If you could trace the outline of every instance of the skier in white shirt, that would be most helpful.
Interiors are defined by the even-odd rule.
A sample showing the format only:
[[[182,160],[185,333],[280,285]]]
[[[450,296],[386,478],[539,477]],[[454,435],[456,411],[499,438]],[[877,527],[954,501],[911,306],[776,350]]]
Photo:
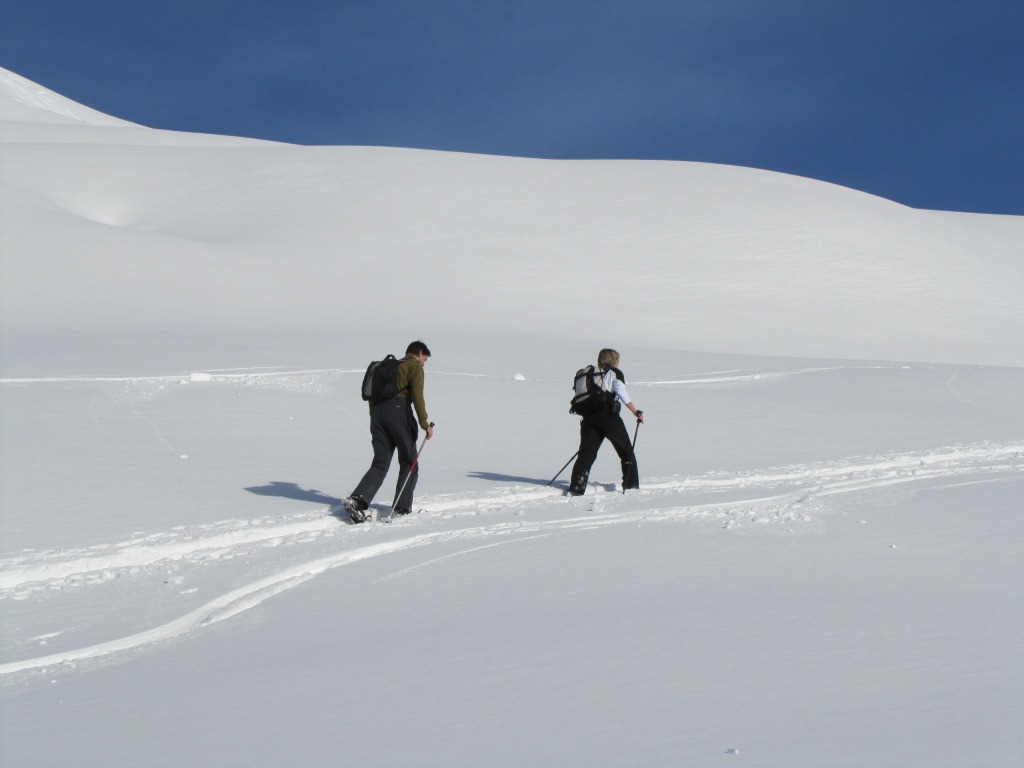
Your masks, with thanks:
[[[586,489],[590,471],[603,441],[607,438],[616,450],[622,466],[623,490],[639,489],[639,478],[636,460],[628,432],[619,414],[622,403],[641,424],[644,420],[643,412],[637,409],[631,400],[625,386],[625,377],[618,368],[620,356],[616,350],[606,348],[599,352],[597,364],[603,374],[602,389],[606,394],[607,406],[582,417],[580,431],[581,436],[579,453],[573,468],[568,493],[574,496],[583,495]]]

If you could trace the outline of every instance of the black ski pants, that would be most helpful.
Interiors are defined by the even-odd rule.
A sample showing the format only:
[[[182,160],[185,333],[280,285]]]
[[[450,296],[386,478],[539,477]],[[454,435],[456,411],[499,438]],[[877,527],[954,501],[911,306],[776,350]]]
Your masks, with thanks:
[[[611,442],[617,453],[622,467],[623,489],[639,489],[639,478],[637,465],[628,432],[621,418],[607,410],[602,410],[582,417],[580,431],[581,436],[579,455],[573,467],[569,490],[573,495],[582,495],[586,488],[591,468],[597,456],[599,449],[606,438]]]
[[[396,499],[395,508],[412,509],[413,495],[418,476],[418,465],[409,477],[409,470],[415,460],[418,426],[412,411],[411,403],[401,396],[370,407],[370,428],[373,457],[371,465],[352,494],[370,504],[384,482],[396,450],[398,454],[400,470],[396,486],[396,498],[408,476],[409,480],[400,499]]]

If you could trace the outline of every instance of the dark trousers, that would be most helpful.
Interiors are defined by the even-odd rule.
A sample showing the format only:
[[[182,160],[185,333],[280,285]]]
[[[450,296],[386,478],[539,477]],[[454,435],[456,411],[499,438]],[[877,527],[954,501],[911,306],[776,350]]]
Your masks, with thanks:
[[[599,449],[606,438],[611,442],[619,457],[621,464],[624,489],[639,488],[639,479],[638,470],[628,431],[620,417],[605,410],[582,417],[580,431],[581,436],[579,455],[573,467],[569,493],[582,494],[585,490],[591,468],[597,456]]]
[[[374,454],[371,465],[352,494],[370,504],[384,482],[394,454],[397,449],[400,469],[396,490],[396,498],[408,476],[409,480],[400,499],[396,499],[395,506],[399,508],[411,509],[414,491],[418,475],[418,467],[414,469],[410,478],[409,470],[415,460],[418,426],[413,415],[411,405],[405,398],[399,397],[370,407],[370,422],[371,442]]]

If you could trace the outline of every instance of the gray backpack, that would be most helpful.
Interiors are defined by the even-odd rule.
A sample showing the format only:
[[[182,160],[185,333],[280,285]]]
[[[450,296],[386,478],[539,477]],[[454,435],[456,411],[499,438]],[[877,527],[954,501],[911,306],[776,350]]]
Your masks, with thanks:
[[[593,365],[589,365],[584,368],[578,370],[575,376],[573,385],[574,395],[570,403],[569,413],[584,416],[589,415],[604,409],[610,409],[614,396],[610,393],[603,390],[602,386],[605,373],[596,369]]]

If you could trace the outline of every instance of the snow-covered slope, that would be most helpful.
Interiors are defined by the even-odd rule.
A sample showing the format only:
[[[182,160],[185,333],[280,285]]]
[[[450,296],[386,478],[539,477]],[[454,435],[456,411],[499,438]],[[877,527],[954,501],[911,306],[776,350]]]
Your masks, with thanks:
[[[0,81],[0,362],[0,766],[39,767],[378,765],[739,766],[770,768],[951,768],[1020,765],[1024,638],[1024,351],[1021,218],[915,211],[847,189],[761,171],[685,163],[553,162],[375,148],[297,147],[162,131],[115,122],[7,73]],[[438,429],[422,455],[415,516],[350,526],[335,511],[370,462],[366,407],[356,394],[366,363],[422,335],[432,347],[425,397]],[[617,493],[620,465],[605,445],[583,498],[562,497],[566,474],[548,482],[578,446],[578,421],[567,414],[570,375],[608,344],[621,350],[631,396],[648,417],[634,432],[642,490]],[[388,515],[393,472],[372,508]]]
[[[0,145],[32,143],[49,144],[65,143],[78,144],[144,145],[174,146],[181,144],[193,147],[202,146],[255,146],[273,144],[257,140],[199,134],[186,134],[147,128],[103,113],[69,99],[5,69],[0,68]]]
[[[66,124],[104,126],[135,127],[135,124],[107,115],[73,101],[5,69],[0,68],[0,121],[46,125],[59,125]]]
[[[752,169],[672,162],[558,162],[379,148],[286,146],[254,143],[211,147],[209,138],[126,127],[104,128],[102,141],[78,125],[78,140],[56,145],[5,134],[1,203],[4,211],[2,321],[15,334],[21,330],[143,328],[187,332],[212,326],[269,329],[351,328],[438,329],[467,326],[482,334],[634,339],[656,348],[753,354],[1023,365],[1024,219],[914,210],[849,189]],[[8,77],[0,98],[10,106],[27,87]],[[64,99],[36,92],[35,101],[78,114]],[[29,134],[47,126],[18,123]]]

